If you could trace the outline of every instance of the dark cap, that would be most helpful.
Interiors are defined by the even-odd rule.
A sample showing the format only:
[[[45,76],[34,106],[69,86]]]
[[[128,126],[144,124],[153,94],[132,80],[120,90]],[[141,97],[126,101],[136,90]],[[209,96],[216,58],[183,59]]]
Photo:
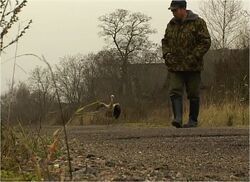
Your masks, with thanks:
[[[170,7],[167,9],[172,10],[180,8],[186,8],[187,3],[186,0],[172,0]]]

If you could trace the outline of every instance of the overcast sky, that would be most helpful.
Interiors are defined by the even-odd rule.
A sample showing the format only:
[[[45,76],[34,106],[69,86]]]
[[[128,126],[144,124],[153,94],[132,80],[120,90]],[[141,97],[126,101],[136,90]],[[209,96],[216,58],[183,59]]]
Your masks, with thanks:
[[[98,17],[104,14],[109,13],[117,9],[126,9],[135,12],[142,12],[152,17],[151,23],[152,27],[156,29],[157,33],[151,36],[151,40],[159,44],[164,34],[164,32],[167,24],[172,17],[171,13],[168,9],[171,0],[28,0],[28,5],[22,9],[20,20],[24,21],[21,26],[25,25],[29,19],[33,20],[31,27],[27,32],[25,36],[20,39],[17,54],[32,53],[39,55],[44,55],[50,63],[55,64],[59,62],[59,58],[66,55],[83,54],[87,54],[91,52],[97,52],[103,48],[104,44],[103,38],[98,36],[99,29],[98,26]],[[14,56],[15,45],[11,45],[2,55],[1,66],[1,92],[6,91],[10,82],[12,71],[13,61],[5,61]],[[16,82],[27,79],[28,75],[32,69],[39,65],[44,65],[31,57],[18,58],[17,62],[27,73],[16,67]],[[187,0],[188,4],[188,8],[199,14],[199,8],[203,0]],[[11,38],[15,36],[18,29],[13,29],[7,38]],[[244,7],[250,8],[250,0],[243,0]]]

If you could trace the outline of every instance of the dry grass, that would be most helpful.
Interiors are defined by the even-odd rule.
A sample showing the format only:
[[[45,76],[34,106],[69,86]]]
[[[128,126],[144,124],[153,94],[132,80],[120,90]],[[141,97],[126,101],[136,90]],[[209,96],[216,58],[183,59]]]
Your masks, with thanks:
[[[11,180],[18,181],[34,180],[36,181],[47,180],[52,179],[52,176],[61,176],[56,171],[57,169],[49,165],[51,163],[61,154],[60,148],[61,144],[55,137],[50,137],[45,135],[41,136],[38,132],[33,132],[33,130],[29,128],[24,129],[21,125],[13,127],[9,126],[2,126],[1,139],[1,174],[0,172],[1,181]],[[55,139],[57,142],[56,144]]]
[[[122,108],[122,115],[118,120],[106,118],[103,114],[98,112],[96,113],[90,112],[83,107],[84,111],[81,115],[76,114],[78,111],[74,114],[78,117],[73,117],[66,125],[70,124],[75,125],[89,125],[93,124],[96,125],[100,124],[101,125],[121,123],[133,127],[166,127],[171,126],[172,116],[172,111],[170,103],[159,105],[154,105],[146,104],[136,105],[135,108]],[[207,104],[207,102],[204,102],[201,104],[199,118],[198,117],[200,127],[245,127],[249,125],[249,107],[247,104],[243,104],[239,101],[229,102],[231,101],[225,101],[221,104]],[[188,121],[189,109],[189,102],[185,99],[184,106],[184,110],[183,123],[186,123]],[[93,103],[88,106],[90,106],[97,104]]]
[[[204,105],[201,106],[200,110],[199,119],[198,117],[200,127],[245,127],[249,126],[249,106],[239,104],[225,103],[222,105],[214,105],[216,104],[206,106]],[[142,119],[131,119],[124,121],[127,125],[137,127],[159,127],[163,126],[166,127],[171,125],[172,117],[172,113],[171,109],[162,107],[163,108],[153,110],[146,118]],[[186,123],[188,121],[189,109],[188,105],[186,102],[184,105],[184,110],[183,123]]]
[[[203,107],[201,108],[200,117],[200,126],[208,127],[212,127],[231,126],[237,127],[244,126],[248,126],[249,124],[249,106],[245,106],[238,104],[225,104],[218,106],[214,105],[206,106],[208,107]]]

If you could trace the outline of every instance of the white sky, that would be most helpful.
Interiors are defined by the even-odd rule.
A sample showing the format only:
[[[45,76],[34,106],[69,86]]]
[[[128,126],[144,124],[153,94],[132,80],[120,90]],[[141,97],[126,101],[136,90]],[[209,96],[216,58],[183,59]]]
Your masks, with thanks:
[[[72,55],[80,53],[83,54],[87,54],[91,52],[96,52],[102,49],[104,45],[103,38],[98,36],[99,29],[98,26],[98,17],[104,14],[109,13],[117,9],[127,9],[134,12],[142,12],[152,17],[151,23],[152,27],[156,29],[157,33],[150,38],[155,42],[159,44],[163,36],[167,24],[172,17],[171,13],[168,9],[171,0],[29,0],[27,5],[20,14],[21,21],[33,20],[31,27],[27,32],[25,36],[19,40],[18,54],[31,53],[39,55],[44,55],[51,64],[55,64],[59,62],[59,58],[69,54]],[[12,73],[13,61],[5,61],[14,56],[15,45],[11,45],[2,55],[1,66],[1,92],[6,91],[10,82]],[[17,67],[16,70],[16,81],[27,79],[29,72],[37,65],[44,65],[35,59],[31,57],[18,58],[17,63],[28,73],[26,74]],[[187,0],[188,4],[188,8],[199,14],[199,7],[203,0]],[[250,0],[242,0],[245,7],[249,10],[250,8]],[[16,27],[7,37],[12,39],[16,34],[17,29]],[[25,26],[25,22],[21,25]]]

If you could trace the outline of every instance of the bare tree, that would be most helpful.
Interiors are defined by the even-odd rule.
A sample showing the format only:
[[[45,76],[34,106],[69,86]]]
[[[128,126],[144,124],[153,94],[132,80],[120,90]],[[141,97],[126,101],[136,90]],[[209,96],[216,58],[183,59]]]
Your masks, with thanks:
[[[147,48],[150,43],[149,39],[149,35],[156,32],[156,31],[151,28],[149,22],[152,18],[148,16],[139,12],[132,13],[127,10],[119,9],[111,13],[102,16],[98,18],[101,23],[99,26],[101,29],[100,35],[105,37],[106,42],[112,40],[113,44],[112,45],[118,50],[121,62],[122,62],[121,69],[121,78],[122,86],[121,90],[124,95],[126,90],[129,91],[128,86],[128,65],[131,60],[131,54],[140,51]]]
[[[119,91],[120,81],[120,68],[121,64],[117,50],[113,49],[114,50],[111,49],[107,50],[103,50],[94,55],[93,56],[89,62],[88,68],[86,71],[85,78],[86,76],[86,82],[85,82],[89,95],[92,95],[92,98],[105,98],[107,95],[114,94],[119,97],[120,95]]]
[[[85,62],[84,57],[80,55],[76,56],[67,56],[63,57],[60,63],[56,68],[56,78],[59,85],[59,89],[62,96],[63,96],[65,101],[71,104],[75,105],[79,105],[83,100],[83,95],[85,91],[84,84],[84,74],[85,66],[87,66],[83,63]]]
[[[32,108],[30,100],[30,92],[28,86],[24,83],[22,82],[21,81],[17,87],[17,91],[15,95],[14,105],[13,110],[13,116],[16,117],[15,120],[18,121],[18,120],[22,122],[31,122],[32,118],[33,119],[32,115],[30,111],[32,111]]]
[[[23,124],[29,124],[34,121],[35,121],[36,117],[36,108],[34,108],[32,100],[30,91],[28,85],[23,82],[19,82],[13,89],[12,92],[8,92],[4,95],[1,96],[1,116],[3,123],[5,123],[9,124],[8,121],[11,120],[13,124],[17,124],[15,123],[20,122]],[[9,108],[9,97],[13,97],[12,103],[12,107],[10,108]],[[9,109],[10,109],[12,114],[10,116],[9,113]]]
[[[0,35],[0,53],[5,49],[14,43],[18,41],[18,39],[22,37],[25,33],[28,28],[29,30],[30,25],[32,22],[32,20],[28,20],[30,21],[19,31],[17,36],[12,40],[9,42],[5,44],[4,43],[4,38],[9,32],[12,27],[13,29],[13,25],[19,20],[18,15],[26,4],[27,4],[27,0],[22,0],[20,3],[19,0],[0,0],[0,28],[1,26]]]
[[[35,101],[39,108],[39,117],[40,127],[41,125],[42,120],[43,121],[45,116],[48,112],[49,111],[49,107],[53,102],[54,89],[52,84],[51,77],[49,70],[44,68],[38,67],[33,70],[29,79],[30,86],[33,98],[34,102]]]
[[[243,22],[243,25],[239,31],[238,36],[237,42],[236,43],[236,47],[241,49],[248,48],[249,48],[250,40],[250,15],[246,10],[244,14],[245,18]]]
[[[241,30],[241,28],[244,22],[245,17],[243,12],[242,3],[240,0],[207,0],[202,3],[201,11],[208,25],[208,27],[210,31],[213,42],[212,46],[216,49],[220,49],[229,48],[235,45],[235,41],[236,41],[239,35],[238,29],[239,30]]]

